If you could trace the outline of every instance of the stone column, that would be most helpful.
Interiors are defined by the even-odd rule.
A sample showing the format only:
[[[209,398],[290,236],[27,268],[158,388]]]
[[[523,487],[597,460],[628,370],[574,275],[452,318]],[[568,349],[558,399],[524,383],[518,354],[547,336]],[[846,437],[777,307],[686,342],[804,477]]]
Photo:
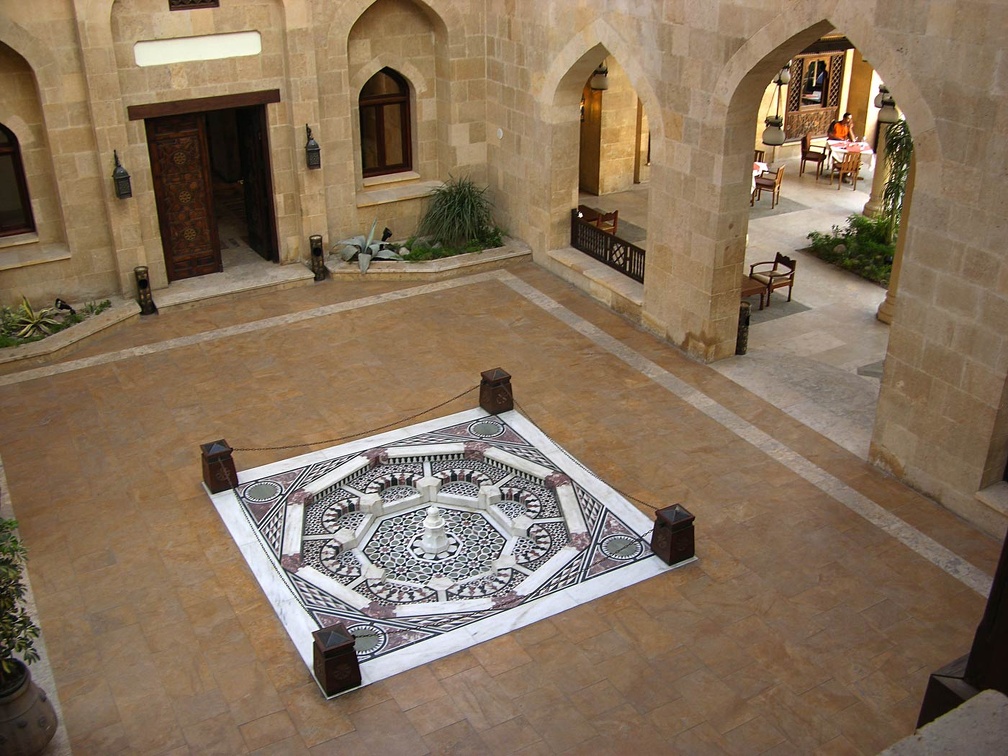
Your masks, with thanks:
[[[912,195],[915,179],[915,159],[911,159],[907,177],[896,245],[888,288],[885,298],[878,308],[876,316],[882,323],[891,324],[894,314],[895,302],[906,236],[907,219],[912,199]],[[872,197],[874,197],[874,184]]]
[[[881,132],[878,141],[872,185],[869,199],[863,207],[862,214],[868,217],[873,217],[877,215],[882,206],[882,197],[889,172],[887,162],[887,155],[885,145],[885,132],[890,124],[879,124]]]

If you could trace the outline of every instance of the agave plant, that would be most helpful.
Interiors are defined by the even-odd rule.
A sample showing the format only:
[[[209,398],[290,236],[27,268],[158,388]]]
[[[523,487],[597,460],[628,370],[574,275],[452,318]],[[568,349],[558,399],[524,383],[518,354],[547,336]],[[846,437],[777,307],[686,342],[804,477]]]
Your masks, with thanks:
[[[335,243],[333,250],[341,247],[340,256],[344,261],[349,262],[356,258],[362,273],[367,271],[372,259],[393,260],[402,260],[400,256],[395,250],[393,245],[387,241],[392,232],[386,228],[383,233],[381,239],[375,241],[376,218],[372,224],[370,231],[367,235],[358,235]]]
[[[23,296],[22,301],[15,314],[15,326],[19,329],[16,335],[20,338],[26,338],[37,335],[49,335],[53,332],[53,328],[60,325],[60,320],[52,316],[53,308],[45,308],[34,310],[27,298]]]

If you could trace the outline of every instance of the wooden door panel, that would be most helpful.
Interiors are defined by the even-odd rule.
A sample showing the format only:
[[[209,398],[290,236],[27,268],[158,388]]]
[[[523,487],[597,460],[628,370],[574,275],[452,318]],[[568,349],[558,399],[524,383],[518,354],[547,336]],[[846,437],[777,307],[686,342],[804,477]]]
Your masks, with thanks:
[[[222,266],[210,175],[204,116],[200,114],[188,114],[147,120],[147,130],[157,208],[168,277],[170,281],[222,271]]]
[[[276,262],[279,258],[276,238],[269,156],[266,128],[265,106],[237,109],[238,140],[243,173],[245,210],[250,246],[265,259]]]

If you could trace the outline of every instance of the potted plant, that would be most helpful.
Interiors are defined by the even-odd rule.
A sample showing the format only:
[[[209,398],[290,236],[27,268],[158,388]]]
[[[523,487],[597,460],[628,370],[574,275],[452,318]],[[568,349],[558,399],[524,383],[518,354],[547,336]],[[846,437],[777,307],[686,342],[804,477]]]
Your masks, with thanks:
[[[55,734],[57,721],[54,709],[44,692],[33,682],[27,665],[38,660],[39,656],[33,645],[40,632],[32,620],[25,604],[26,587],[23,581],[26,558],[26,550],[17,534],[17,521],[12,519],[0,519],[0,752],[7,754],[35,754],[42,751]]]

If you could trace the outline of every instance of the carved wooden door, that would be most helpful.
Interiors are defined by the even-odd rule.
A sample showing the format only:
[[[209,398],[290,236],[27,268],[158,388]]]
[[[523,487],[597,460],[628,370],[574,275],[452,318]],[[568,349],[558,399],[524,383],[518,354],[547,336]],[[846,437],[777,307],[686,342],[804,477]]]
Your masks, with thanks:
[[[214,210],[204,114],[184,114],[145,120],[157,209],[168,280],[172,281],[222,271],[222,264],[217,225]]]
[[[244,186],[245,212],[250,246],[265,259],[276,262],[279,258],[275,227],[275,216],[273,212],[273,196],[266,127],[265,106],[255,106],[235,110]]]

